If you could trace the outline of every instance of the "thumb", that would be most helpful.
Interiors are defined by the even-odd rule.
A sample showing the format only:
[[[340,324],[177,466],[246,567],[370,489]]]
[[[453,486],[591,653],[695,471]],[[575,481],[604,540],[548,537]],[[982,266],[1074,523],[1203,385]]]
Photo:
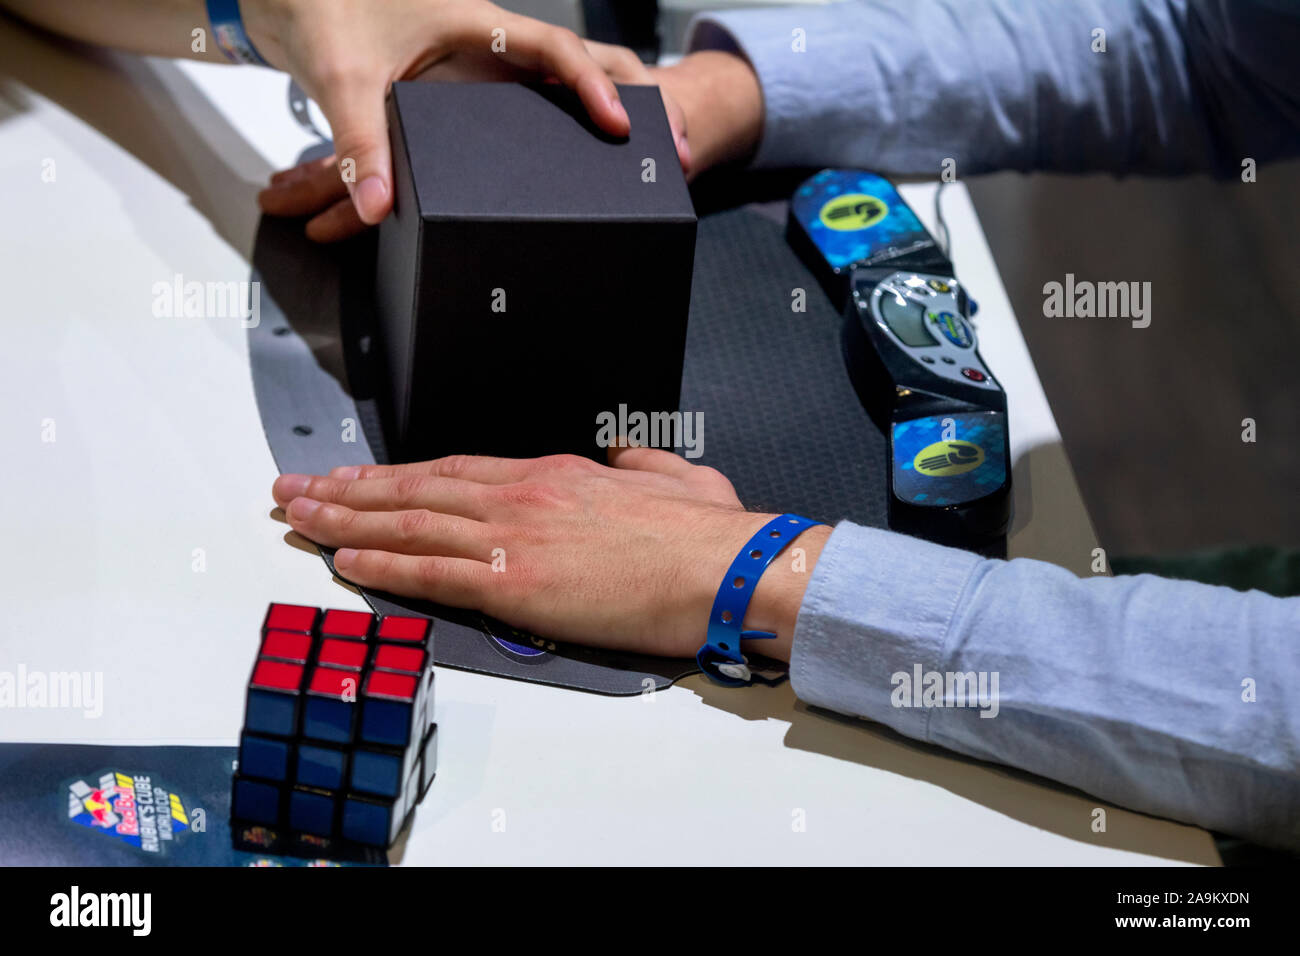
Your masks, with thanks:
[[[339,82],[323,91],[318,101],[331,126],[340,174],[361,220],[368,225],[378,224],[391,210],[393,199],[391,158],[385,110],[385,87],[375,82]]]

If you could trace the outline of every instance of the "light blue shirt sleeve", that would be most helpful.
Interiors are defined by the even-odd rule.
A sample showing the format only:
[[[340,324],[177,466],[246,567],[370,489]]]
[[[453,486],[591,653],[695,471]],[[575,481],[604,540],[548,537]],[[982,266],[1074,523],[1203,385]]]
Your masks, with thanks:
[[[1052,565],[1028,560],[996,561],[846,522],[834,531],[809,583],[794,638],[790,676],[796,693],[808,703],[877,721],[911,737],[1055,779],[1117,804],[1246,837],[1264,844],[1300,850],[1300,600],[1143,576],[1082,579]],[[1300,0],[866,0],[828,5],[705,14],[692,24],[689,46],[740,51],[756,69],[765,100],[765,129],[754,163],[760,166],[847,165],[900,174],[937,175],[950,157],[959,176],[998,169],[1239,174],[1244,158],[1264,161],[1300,152]]]
[[[938,176],[946,159],[954,162],[957,177],[1004,169],[1176,174],[1200,171],[1236,177],[1248,157],[1260,163],[1300,152],[1300,3],[1294,0],[849,0],[829,5],[719,12],[695,18],[688,34],[689,49],[718,48],[741,52],[755,68],[765,101],[765,129],[753,164],[760,166],[854,166],[889,174]]]
[[[885,724],[902,734],[962,753],[1036,773],[1126,807],[1241,836],[1264,845],[1300,850],[1300,600],[1146,576],[1080,578],[1052,564],[1024,559],[998,561],[877,529],[841,523],[833,532],[811,576],[797,622],[790,671],[793,689],[804,702]]]

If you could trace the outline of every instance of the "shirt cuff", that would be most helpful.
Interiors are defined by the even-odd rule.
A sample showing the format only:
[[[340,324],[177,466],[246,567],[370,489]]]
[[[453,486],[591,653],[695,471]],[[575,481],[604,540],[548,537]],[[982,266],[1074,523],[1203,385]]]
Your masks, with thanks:
[[[943,671],[950,628],[976,569],[986,558],[884,530],[841,522],[830,536],[815,567],[796,622],[789,675],[796,695],[806,703],[876,721],[912,738],[927,740],[930,708],[894,705],[895,674],[906,674],[909,687],[919,672]]]
[[[688,53],[708,49],[734,53],[747,59],[758,79],[764,102],[764,124],[760,143],[750,165],[756,168],[773,168],[809,165],[809,142],[832,135],[840,124],[821,122],[822,114],[834,113],[826,99],[827,70],[817,68],[818,57],[829,55],[822,50],[796,52],[794,30],[803,30],[803,37],[834,35],[846,29],[833,3],[826,6],[806,6],[714,12],[698,15],[688,24],[685,48]],[[833,75],[837,82],[846,79],[838,70]],[[844,90],[844,96],[854,96],[853,90]]]

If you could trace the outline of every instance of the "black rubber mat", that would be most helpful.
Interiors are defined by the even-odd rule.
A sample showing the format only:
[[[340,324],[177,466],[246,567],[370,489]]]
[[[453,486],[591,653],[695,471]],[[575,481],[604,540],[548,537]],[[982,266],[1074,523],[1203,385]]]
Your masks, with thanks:
[[[720,469],[731,478],[743,502],[757,510],[798,513],[830,523],[845,518],[873,526],[885,526],[885,439],[864,411],[849,380],[840,351],[841,318],[784,240],[784,205],[744,208],[707,215],[700,219],[681,408],[704,413],[703,463]]]
[[[784,205],[767,203],[703,215],[700,220],[681,409],[703,413],[702,463],[717,467],[732,479],[742,500],[753,509],[796,512],[829,522],[844,518],[871,525],[884,525],[885,441],[861,407],[846,374],[840,352],[839,317],[783,238]],[[314,246],[302,238],[301,223],[266,219],[258,232],[254,279],[262,283],[262,322],[248,332],[255,391],[272,451],[281,472],[323,473],[335,465],[388,460],[375,404],[369,346],[371,293],[367,264],[372,261],[373,236],[333,249]],[[695,670],[694,662],[606,652],[540,640],[474,614],[375,593],[364,594],[377,612],[422,613],[434,617],[437,664],[609,694],[634,694],[665,686]]]

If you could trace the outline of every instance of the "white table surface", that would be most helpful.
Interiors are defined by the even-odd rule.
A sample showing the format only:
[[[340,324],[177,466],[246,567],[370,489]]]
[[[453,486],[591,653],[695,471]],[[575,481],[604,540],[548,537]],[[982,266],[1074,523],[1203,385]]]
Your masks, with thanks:
[[[295,125],[285,104],[287,78],[267,70],[131,58],[54,43],[0,17],[0,265],[5,343],[0,355],[3,540],[0,556],[0,670],[103,672],[105,707],[97,719],[76,710],[0,710],[0,740],[233,745],[241,724],[244,687],[268,601],[363,609],[361,597],[332,579],[316,553],[273,518],[269,487],[276,473],[254,403],[245,335],[237,319],[155,319],[151,310],[153,284],[174,277],[220,282],[246,280],[257,216],[254,196],[272,170],[289,164],[312,139]],[[444,669],[438,676],[439,775],[396,859],[409,863],[1039,864],[1218,863],[1205,832],[1109,807],[1106,833],[1091,832],[1095,800],[1013,772],[962,760],[899,738],[874,725],[813,713],[788,688],[724,691],[697,677],[646,698],[615,699]],[[1045,558],[1086,574],[1096,543],[1052,416],[964,186],[943,194],[958,271],[979,298],[982,351],[1009,392],[1017,516],[1011,554]],[[933,186],[908,186],[903,194],[931,226]],[[729,838],[699,838],[705,820],[724,821]],[[55,181],[41,180],[52,159]],[[194,571],[196,549],[207,569]]]

